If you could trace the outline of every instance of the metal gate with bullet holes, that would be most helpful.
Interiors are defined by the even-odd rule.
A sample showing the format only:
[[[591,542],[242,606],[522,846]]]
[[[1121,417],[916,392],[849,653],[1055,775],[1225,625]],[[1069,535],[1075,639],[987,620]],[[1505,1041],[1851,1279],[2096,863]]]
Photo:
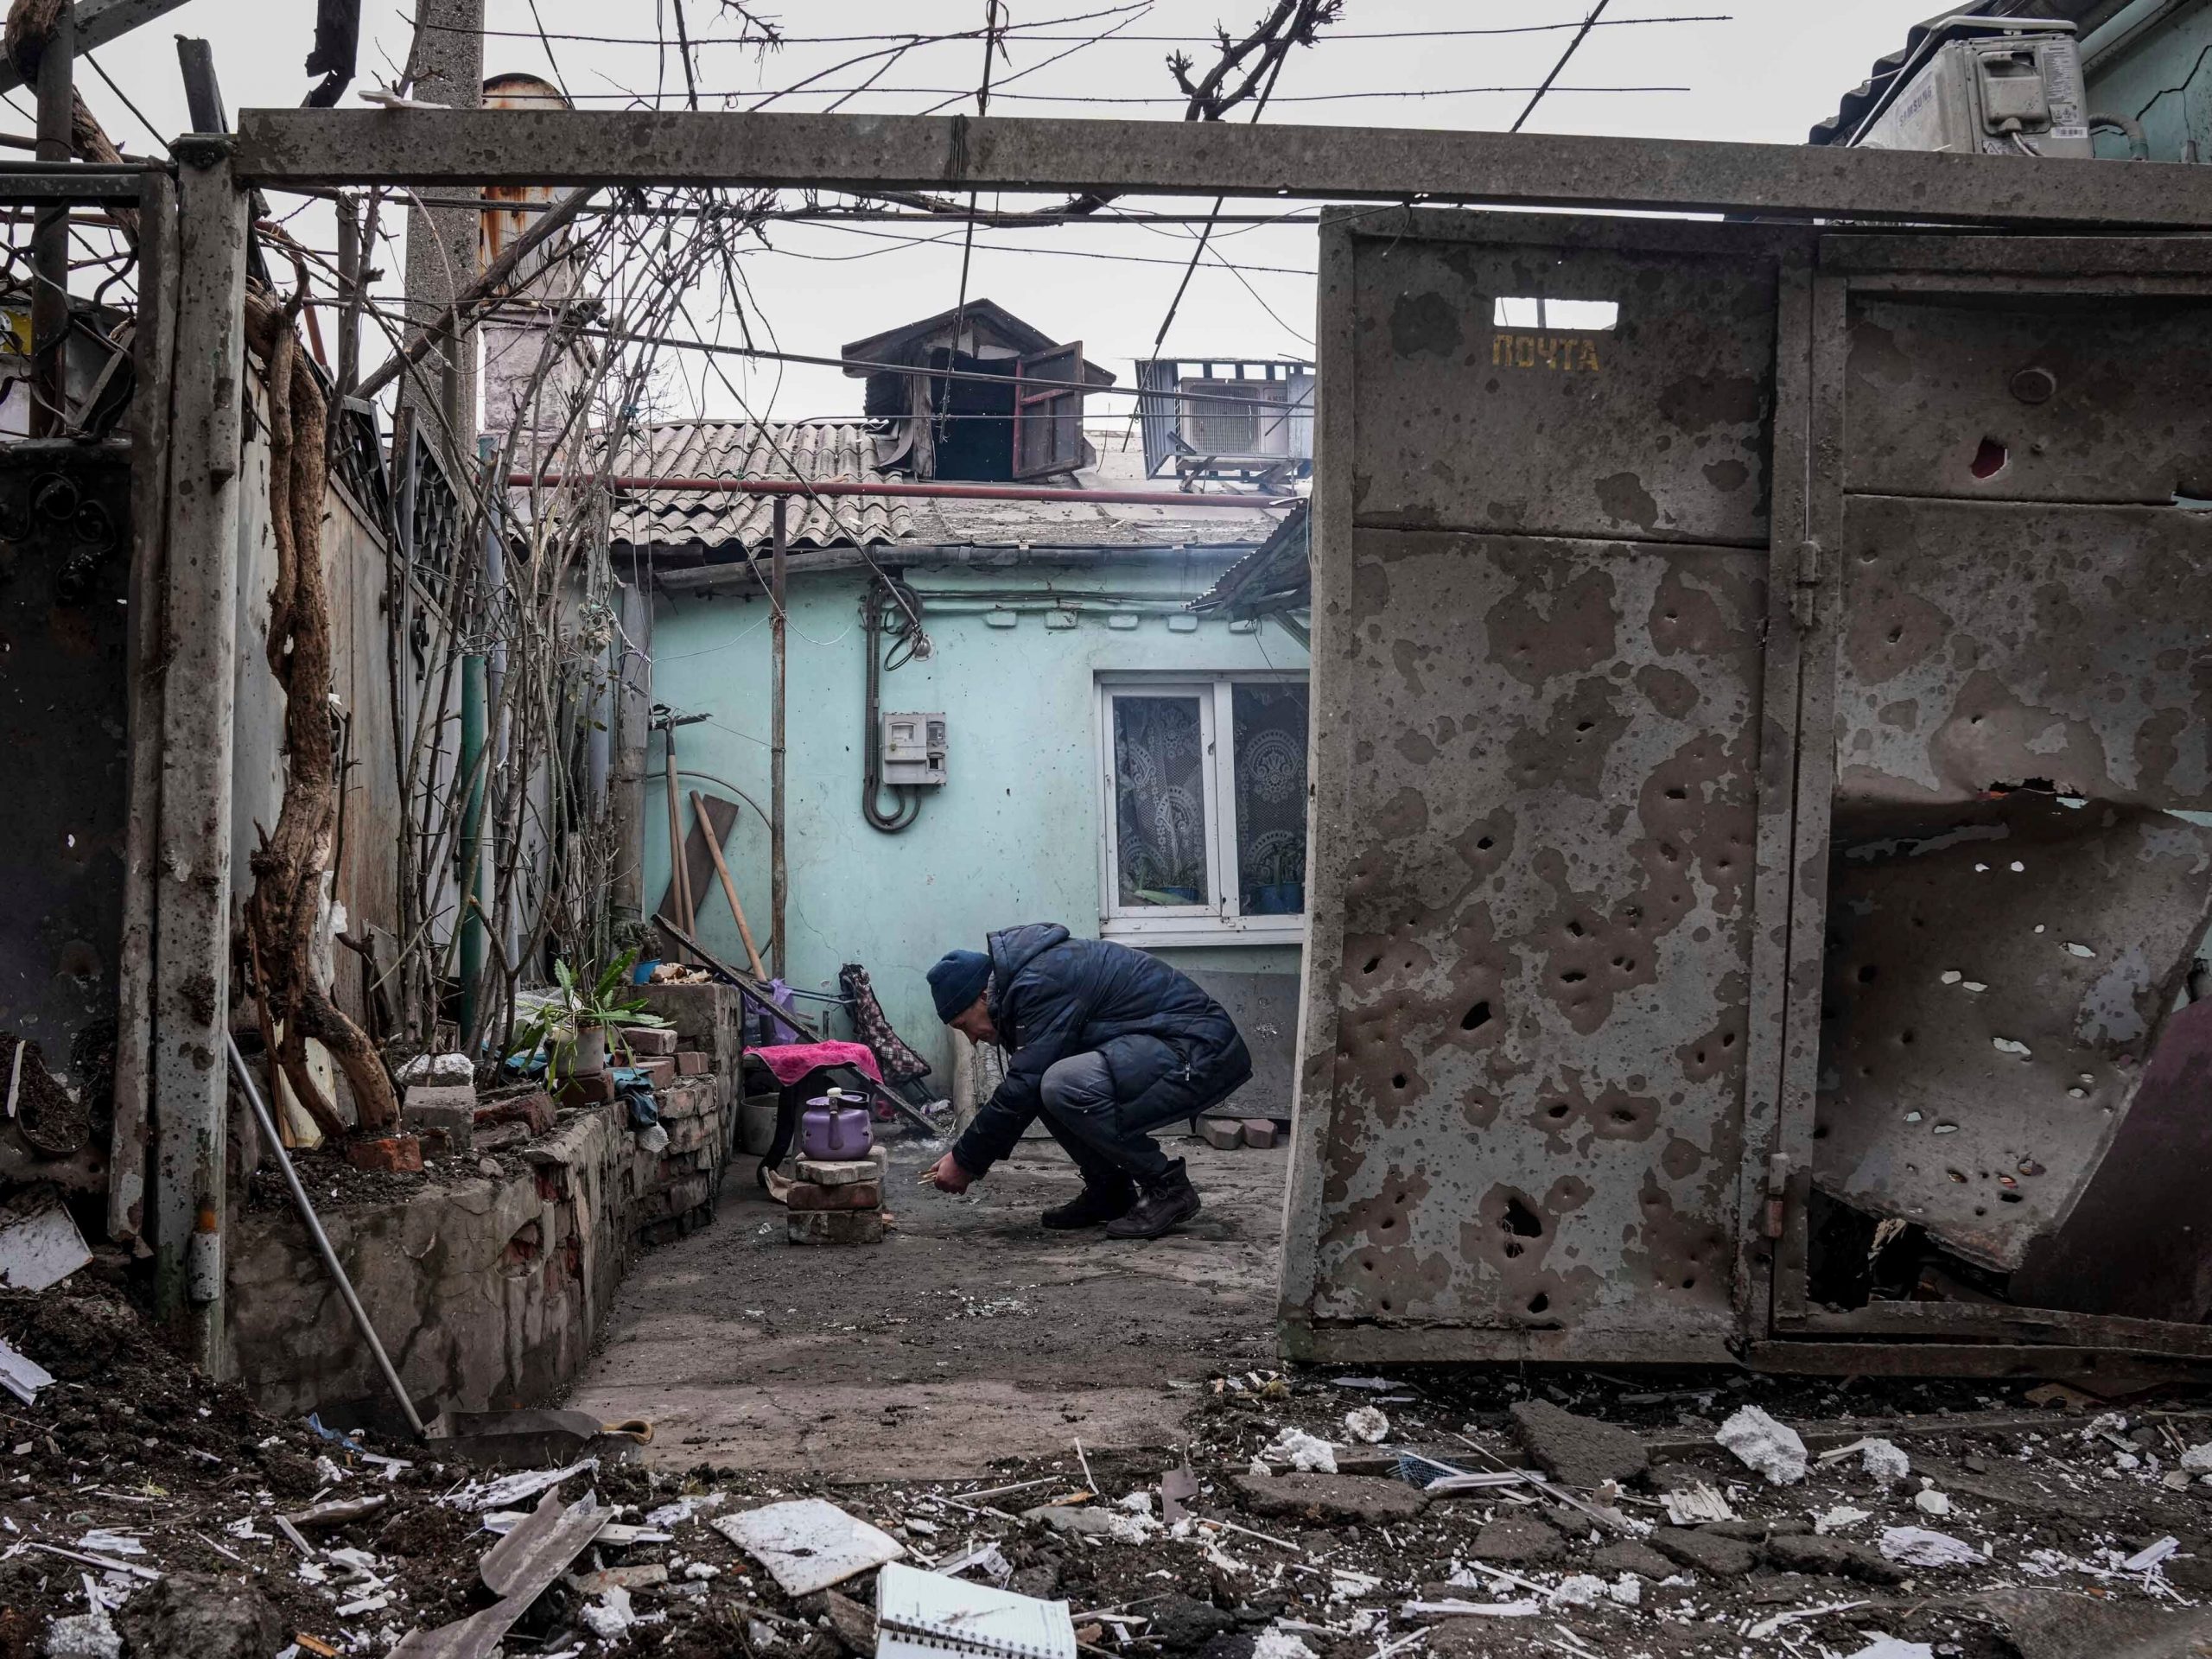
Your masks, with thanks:
[[[2183,816],[2212,804],[2212,247],[2182,238],[1872,233],[1753,225],[1344,209],[1325,224],[1314,557],[1314,878],[1281,1313],[1287,1350],[1310,1357],[1677,1361],[1744,1357],[1777,1369],[2126,1371],[2146,1356],[2212,1357],[2212,1256],[2176,1170],[2212,1149],[2201,1091],[2212,1028],[2177,1009],[2212,898],[2212,832]],[[2138,1272],[2090,1271],[2120,1249]]]

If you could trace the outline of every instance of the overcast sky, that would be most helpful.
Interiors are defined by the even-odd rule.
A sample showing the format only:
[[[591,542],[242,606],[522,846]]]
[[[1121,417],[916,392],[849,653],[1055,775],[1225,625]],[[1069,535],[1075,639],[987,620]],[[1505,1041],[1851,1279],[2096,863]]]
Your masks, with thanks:
[[[1538,130],[1794,143],[1931,8],[1928,0],[1616,0],[1527,124]],[[1449,89],[1534,86],[1572,38],[1572,29],[1452,37],[1358,39],[1362,35],[1577,23],[1589,0],[1347,0],[1343,22],[1287,63],[1265,122],[1497,130],[1510,126],[1528,94]],[[821,36],[977,29],[985,0],[764,0],[753,7],[795,38],[772,52],[732,42],[741,26],[713,0],[684,0],[703,105],[741,108],[825,70],[820,83],[774,105],[818,111],[881,69],[876,86],[841,103],[849,111],[972,111],[984,54],[976,39],[923,44],[886,63],[878,41],[827,42]],[[1177,119],[1182,107],[1163,60],[1179,37],[1203,65],[1214,22],[1248,26],[1266,0],[1008,0],[1014,34],[995,70],[994,113]],[[995,301],[1129,380],[1129,359],[1149,354],[1191,251],[1192,228],[1102,224],[1046,230],[978,230],[968,293]],[[917,245],[915,227],[775,225],[743,257],[763,317],[785,350],[833,355],[842,342],[953,306],[960,286],[961,238],[956,228]],[[557,80],[583,108],[683,103],[684,79],[677,54],[650,43],[674,32],[673,0],[487,0],[486,73],[524,70]],[[194,0],[98,54],[99,64],[162,136],[188,127],[173,47],[177,33],[209,39],[229,105],[297,105],[307,88],[313,0]],[[1166,353],[1296,357],[1311,352],[1313,241],[1311,226],[1217,229],[1217,255],[1200,265],[1166,340]],[[830,369],[755,365],[738,381],[753,411],[788,418],[856,412],[861,385]],[[407,58],[414,0],[366,0],[358,89],[391,77]],[[95,75],[86,76],[83,92],[127,151],[150,149],[155,137]],[[297,224],[309,242],[330,245],[327,216],[308,213]],[[730,396],[709,382],[705,412],[734,413]],[[1126,410],[1125,399],[1094,403],[1094,418]],[[564,35],[629,37],[638,45],[560,38]],[[1575,89],[1625,86],[1684,89],[1620,92]],[[1632,22],[1694,15],[1726,20]]]

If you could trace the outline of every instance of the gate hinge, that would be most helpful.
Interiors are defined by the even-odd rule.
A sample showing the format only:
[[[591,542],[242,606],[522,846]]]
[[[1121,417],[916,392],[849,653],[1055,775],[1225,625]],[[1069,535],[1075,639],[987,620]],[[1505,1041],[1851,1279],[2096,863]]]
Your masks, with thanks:
[[[1764,1235],[1770,1239],[1779,1239],[1783,1236],[1786,1195],[1791,1161],[1786,1153],[1776,1153],[1768,1159]]]
[[[1823,578],[1823,548],[1816,539],[1808,538],[1801,542],[1797,550],[1796,569],[1790,601],[1792,619],[1799,631],[1808,631],[1815,626],[1817,612],[1817,590]]]

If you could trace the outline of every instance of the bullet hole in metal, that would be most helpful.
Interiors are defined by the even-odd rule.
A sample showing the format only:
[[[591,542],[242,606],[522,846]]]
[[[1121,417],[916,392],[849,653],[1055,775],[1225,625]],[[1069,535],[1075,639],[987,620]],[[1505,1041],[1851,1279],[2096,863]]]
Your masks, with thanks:
[[[1548,1117],[1555,1121],[1564,1119],[1569,1115],[1570,1108],[1565,1102],[1554,1102],[1546,1107],[1545,1113]]]
[[[2009,454],[2005,445],[1993,437],[1984,437],[1971,464],[1970,469],[1974,479],[1986,481],[1998,476],[2008,465]]]
[[[2019,1203],[2023,1201],[2023,1196],[2016,1191],[2005,1191],[1999,1193],[2000,1200],[2006,1203]]]
[[[1370,975],[1376,971],[1380,965],[1381,958],[1378,955],[1370,958],[1365,963],[1363,972]]]
[[[1899,1033],[1899,1041],[1901,1046],[1910,1046],[1916,1040],[1916,1033],[1910,1028],[1906,1028]]]
[[[1892,626],[1888,632],[1886,637],[1887,642],[1893,645],[1901,641],[1904,630],[1901,625]]]
[[[1492,849],[1495,844],[1494,837],[1485,836],[1479,838],[1476,843],[1478,850],[1486,851]]]
[[[1517,1237],[1541,1237],[1544,1229],[1541,1219],[1518,1195],[1510,1195],[1506,1200],[1501,1226]]]
[[[1829,1133],[1829,1126],[1823,1122],[1816,1122],[1812,1133],[1812,1138],[1816,1141],[1827,1139]]]
[[[1695,1287],[1696,1281],[1694,1276],[1683,1279],[1681,1282],[1681,1288],[1685,1291],[1693,1290]]]
[[[1464,1031],[1471,1031],[1478,1029],[1489,1023],[1491,1017],[1490,1005],[1485,1001],[1478,1001],[1471,1007],[1463,1016],[1459,1027]]]
[[[1680,856],[1679,850],[1670,844],[1662,842],[1661,848],[1662,856],[1669,862],[1676,861]]]
[[[1577,722],[1576,730],[1578,734],[1586,733],[1594,728],[1594,721],[1586,720]]]
[[[1566,930],[1569,936],[1577,938],[1584,937],[1586,931],[1579,921],[1570,919],[1567,925]]]
[[[1394,1090],[1402,1090],[1407,1087],[1408,1082],[1407,1075],[1403,1073],[1397,1073],[1392,1077],[1392,1085]]]
[[[1637,1121],[1637,1115],[1630,1109],[1621,1107],[1614,1109],[1611,1115],[1612,1120],[1615,1123],[1625,1125],[1632,1124]]]
[[[1732,1032],[1724,1032],[1721,1036],[1721,1045],[1724,1049],[1732,1048],[1737,1039],[1737,1034]]]
[[[1675,785],[1668,788],[1664,792],[1669,799],[1682,800],[1687,798],[1688,791],[1684,786]]]
[[[1582,982],[1587,976],[1583,971],[1577,969],[1571,969],[1562,973],[1560,976],[1562,982],[1570,984]]]
[[[1955,1184],[1967,1184],[1968,1179],[1964,1173],[1954,1168],[1948,1168],[1946,1172],[1947,1178]]]
[[[1549,1306],[1548,1294],[1540,1292],[1530,1298],[1527,1305],[1529,1312],[1533,1314],[1541,1314],[1546,1312]]]
[[[1860,983],[1871,983],[1876,979],[1878,973],[1877,966],[1870,963],[1863,965],[1858,969],[1857,977]]]

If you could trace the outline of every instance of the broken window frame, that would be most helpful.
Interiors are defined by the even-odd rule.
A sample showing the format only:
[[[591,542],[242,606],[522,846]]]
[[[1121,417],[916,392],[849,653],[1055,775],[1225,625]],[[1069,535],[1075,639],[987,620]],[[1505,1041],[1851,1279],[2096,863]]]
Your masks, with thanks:
[[[1151,946],[1274,944],[1303,944],[1306,913],[1246,914],[1243,906],[1236,804],[1235,690],[1238,684],[1306,687],[1308,676],[1300,671],[1224,671],[1101,673],[1096,685],[1099,794],[1099,912],[1101,936]],[[1115,702],[1122,697],[1194,696],[1199,702],[1209,902],[1195,906],[1128,906],[1120,902],[1119,802],[1116,781]]]

